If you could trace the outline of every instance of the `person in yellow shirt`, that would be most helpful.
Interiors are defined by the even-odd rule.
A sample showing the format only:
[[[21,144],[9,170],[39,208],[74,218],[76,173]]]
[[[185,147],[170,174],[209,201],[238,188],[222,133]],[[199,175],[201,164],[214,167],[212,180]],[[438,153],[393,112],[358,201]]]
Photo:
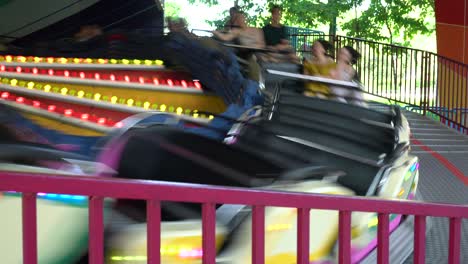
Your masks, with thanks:
[[[330,74],[332,70],[336,68],[336,64],[332,57],[328,53],[333,49],[333,45],[328,42],[324,40],[318,40],[313,43],[312,49],[312,59],[304,59],[303,66],[304,70],[304,74],[314,76],[318,76],[323,77],[330,78]],[[323,98],[327,98],[331,96],[331,92],[328,85],[314,82],[306,83],[305,88],[304,95],[309,96],[314,96]]]

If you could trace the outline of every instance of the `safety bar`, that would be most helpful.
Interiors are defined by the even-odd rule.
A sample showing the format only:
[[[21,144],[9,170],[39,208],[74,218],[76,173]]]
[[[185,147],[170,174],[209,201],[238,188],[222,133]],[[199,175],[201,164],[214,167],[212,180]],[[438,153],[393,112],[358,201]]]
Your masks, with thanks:
[[[368,198],[256,190],[236,188],[212,187],[201,185],[90,177],[51,176],[44,174],[34,174],[1,172],[0,190],[22,192],[23,234],[23,260],[25,264],[36,264],[38,259],[37,244],[37,211],[36,196],[40,192],[89,196],[89,264],[104,264],[104,245],[103,200],[106,198],[146,200],[148,213],[147,220],[148,225],[147,240],[148,264],[161,263],[160,247],[161,217],[161,201],[202,203],[203,264],[215,264],[216,255],[215,238],[215,204],[242,204],[252,206],[252,263],[259,264],[265,263],[265,206],[297,208],[297,263],[309,263],[309,250],[310,233],[311,209],[334,210],[339,211],[339,263],[351,263],[351,212],[374,212],[378,214],[378,243],[377,247],[378,263],[383,264],[389,263],[389,218],[390,214],[415,216],[414,263],[425,263],[426,218],[430,216],[450,218],[449,255],[448,263],[455,264],[460,263],[461,225],[463,219],[468,217],[468,206],[414,202],[383,200]]]

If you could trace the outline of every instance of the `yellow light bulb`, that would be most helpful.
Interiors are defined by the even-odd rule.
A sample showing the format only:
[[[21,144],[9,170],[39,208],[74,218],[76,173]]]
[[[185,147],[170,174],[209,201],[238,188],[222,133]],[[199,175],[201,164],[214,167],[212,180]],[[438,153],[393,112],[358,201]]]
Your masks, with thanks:
[[[156,60],[155,63],[157,65],[163,65],[163,61],[159,60]]]
[[[60,58],[60,62],[63,64],[65,64],[69,61],[65,58]]]
[[[88,58],[84,61],[87,63],[91,63],[94,61],[90,58]]]
[[[101,97],[101,94],[97,93],[94,95],[94,100],[99,101]]]
[[[141,61],[137,59],[136,59],[132,62],[137,65],[141,64]]]
[[[44,91],[46,92],[50,92],[51,88],[51,86],[47,84],[47,85],[44,86]]]
[[[38,63],[41,62],[42,59],[39,57],[34,57],[34,62]]]
[[[167,106],[163,104],[160,106],[160,110],[164,112],[165,111],[166,111]]]
[[[20,62],[26,62],[26,57],[20,57],[18,58]]]
[[[111,103],[115,104],[117,102],[118,98],[119,97],[113,96],[111,98]]]
[[[151,106],[150,102],[145,102],[143,105],[144,109],[148,110],[150,107]]]
[[[74,63],[80,63],[80,59],[78,58],[74,58],[73,62],[74,60]]]
[[[179,115],[181,115],[183,111],[184,110],[180,107],[179,106],[176,110],[176,113]]]
[[[214,117],[215,116],[211,115],[209,117],[210,120],[214,119]]]
[[[49,63],[53,63],[54,61],[54,59],[52,58],[48,58],[47,61]]]
[[[85,94],[85,92],[81,90],[81,91],[78,92],[77,95],[79,98],[83,98],[83,97]]]
[[[132,99],[128,99],[127,101],[127,105],[131,107],[134,103],[134,100]]]
[[[125,64],[129,64],[130,61],[126,59],[122,59],[122,63]]]
[[[35,85],[35,83],[33,82],[29,82],[27,85],[28,89],[33,89]]]
[[[103,64],[106,62],[105,60],[101,58],[102,59],[98,59],[98,63]]]
[[[65,87],[64,86],[61,90],[61,94],[64,95],[66,95],[68,91],[69,90]]]
[[[111,59],[110,62],[112,64],[116,64],[119,62],[115,59]]]
[[[151,66],[153,62],[150,60],[145,60],[144,63],[149,66],[150,64]]]
[[[6,56],[6,60],[7,62],[11,62],[12,61],[12,57],[10,56]]]
[[[14,79],[13,78],[10,82],[10,83],[12,86],[16,86],[18,82],[18,80]]]

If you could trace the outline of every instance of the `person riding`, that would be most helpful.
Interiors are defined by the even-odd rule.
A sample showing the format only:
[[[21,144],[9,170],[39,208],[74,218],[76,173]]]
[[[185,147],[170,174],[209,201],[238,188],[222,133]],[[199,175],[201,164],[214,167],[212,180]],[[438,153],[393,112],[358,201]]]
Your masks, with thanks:
[[[350,46],[343,46],[339,51],[337,57],[337,61],[336,68],[331,70],[330,73],[331,78],[343,81],[348,81],[350,82],[358,79],[356,70],[353,67],[361,56],[360,53]],[[364,98],[359,90],[343,87],[333,86],[329,86],[336,100],[344,102],[348,102],[360,105],[365,106]]]
[[[321,77],[330,78],[330,73],[332,69],[336,68],[336,64],[332,58],[328,53],[333,49],[333,45],[327,41],[320,39],[313,43],[312,50],[312,59],[304,59],[303,66],[304,70],[304,74],[308,75]],[[309,96],[314,96],[323,98],[327,98],[332,94],[328,85],[315,82],[307,82],[305,88],[304,95]]]

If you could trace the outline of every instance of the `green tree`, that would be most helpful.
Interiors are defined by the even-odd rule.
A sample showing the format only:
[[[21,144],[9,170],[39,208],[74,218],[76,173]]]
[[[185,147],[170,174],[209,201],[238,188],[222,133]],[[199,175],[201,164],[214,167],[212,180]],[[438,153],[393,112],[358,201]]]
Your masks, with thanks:
[[[180,4],[177,3],[177,0],[170,0],[168,1],[166,0],[164,4],[164,12],[166,17],[176,17],[180,16],[181,11],[181,7]]]
[[[343,24],[342,28],[348,32],[348,35],[381,41],[387,40],[391,43],[403,45],[408,45],[413,36],[419,33],[426,35],[435,31],[434,23],[427,23],[427,17],[434,17],[434,0],[370,0],[369,6],[358,16]]]
[[[316,28],[320,25],[325,24],[329,25],[329,34],[334,35],[338,27],[351,36],[381,41],[390,39],[390,42],[408,45],[413,36],[417,34],[429,34],[435,31],[434,23],[427,23],[428,17],[434,17],[434,0],[428,0],[306,0],[266,0],[267,5],[256,0],[239,0],[237,1],[242,11],[246,11],[248,20],[252,26],[264,26],[269,17],[268,7],[274,4],[280,4],[283,8],[284,23],[290,26],[309,28]],[[214,5],[218,4],[218,0],[189,0],[194,4],[202,3],[203,4]],[[219,27],[224,24],[225,19],[221,19],[210,23]],[[227,17],[227,11],[223,15]]]

